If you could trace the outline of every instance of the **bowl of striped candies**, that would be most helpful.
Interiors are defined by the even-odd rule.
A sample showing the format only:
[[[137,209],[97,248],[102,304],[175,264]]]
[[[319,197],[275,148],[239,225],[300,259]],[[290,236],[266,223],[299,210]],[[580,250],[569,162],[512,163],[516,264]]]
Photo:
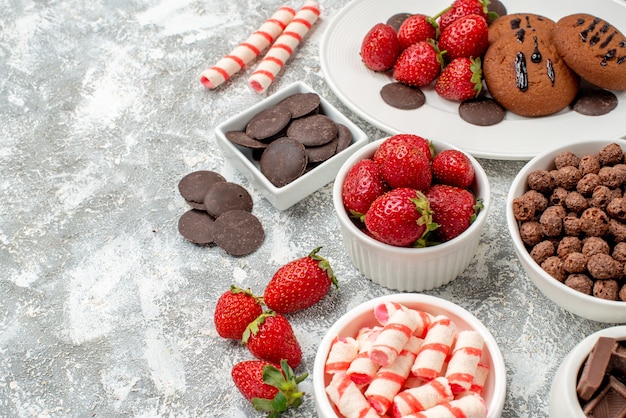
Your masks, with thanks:
[[[313,372],[314,393],[318,416],[325,418],[422,416],[426,417],[445,416],[442,412],[456,409],[471,417],[497,418],[502,414],[506,392],[506,371],[502,354],[492,334],[474,315],[456,304],[434,296],[410,293],[398,293],[375,298],[354,307],[333,324],[321,342],[316,354]]]

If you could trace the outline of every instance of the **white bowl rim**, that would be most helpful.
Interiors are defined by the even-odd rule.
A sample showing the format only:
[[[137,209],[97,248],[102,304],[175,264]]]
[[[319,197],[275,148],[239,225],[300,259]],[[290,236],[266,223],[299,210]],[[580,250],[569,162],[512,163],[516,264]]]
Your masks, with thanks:
[[[387,244],[377,240],[369,236],[355,226],[344,208],[341,189],[348,170],[358,161],[364,159],[364,155],[372,153],[390,136],[372,141],[353,153],[344,163],[337,174],[333,187],[333,201],[336,213],[341,223],[348,227],[357,239],[361,240],[375,248],[386,251],[395,251],[399,254],[416,254],[416,248],[410,247],[400,247]],[[468,156],[476,172],[476,182],[480,183],[481,190],[482,208],[473,223],[461,234],[452,240],[432,246],[419,248],[420,254],[425,255],[442,252],[451,247],[463,245],[465,238],[471,236],[473,230],[481,227],[489,212],[491,204],[491,191],[488,176],[478,161],[471,155],[449,143],[438,139],[428,139],[433,145],[461,151]]]
[[[556,156],[559,152],[568,151],[576,146],[593,145],[601,146],[613,143],[617,143],[626,149],[626,141],[618,139],[594,139],[590,140],[576,141],[569,144],[545,151],[539,154],[525,164],[515,177],[509,190],[506,203],[506,217],[510,236],[513,241],[515,250],[519,258],[529,266],[533,268],[536,273],[541,276],[546,285],[556,290],[565,292],[566,297],[574,297],[588,303],[592,303],[605,306],[612,309],[621,308],[626,310],[626,302],[608,300],[585,294],[569,287],[552,277],[535,262],[530,255],[520,237],[518,223],[514,217],[512,209],[513,200],[518,196],[514,195],[513,191],[519,189],[523,189],[522,183],[525,183],[528,174],[535,169],[533,167],[537,162],[545,159],[552,155]]]
[[[491,400],[487,405],[488,409],[488,418],[496,418],[500,416],[504,407],[507,389],[506,368],[502,354],[493,335],[478,318],[461,306],[445,299],[430,295],[418,293],[394,293],[371,299],[358,305],[342,315],[329,329],[321,341],[314,360],[313,381],[315,395],[324,395],[324,404],[327,408],[326,412],[336,416],[325,393],[324,378],[324,365],[328,352],[324,348],[329,348],[332,341],[351,318],[363,313],[374,310],[374,307],[383,302],[390,301],[402,304],[423,304],[436,305],[462,318],[475,330],[480,332],[484,339],[485,345],[489,351],[493,367],[490,371],[498,381],[494,388]],[[321,407],[320,400],[316,398],[316,404]]]

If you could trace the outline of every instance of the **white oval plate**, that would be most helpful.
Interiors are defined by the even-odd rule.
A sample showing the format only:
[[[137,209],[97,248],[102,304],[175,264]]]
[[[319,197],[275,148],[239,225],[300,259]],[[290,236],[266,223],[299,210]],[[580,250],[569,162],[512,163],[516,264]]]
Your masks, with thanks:
[[[394,14],[405,12],[433,15],[449,5],[451,0],[418,1],[414,0],[352,0],[334,18],[325,31],[320,47],[320,59],[323,72],[330,87],[342,102],[358,115],[378,128],[392,134],[407,132],[423,136],[440,138],[480,158],[520,160],[528,160],[547,148],[555,147],[573,141],[597,138],[615,139],[626,135],[626,91],[613,92],[618,96],[619,103],[616,109],[606,115],[594,117],[581,115],[567,108],[556,115],[537,118],[525,118],[509,112],[501,123],[487,127],[474,126],[464,121],[458,116],[458,103],[439,98],[431,86],[423,89],[427,97],[426,105],[414,110],[399,110],[388,105],[380,98],[380,89],[386,84],[393,81],[390,75],[372,72],[361,63],[359,52],[362,39],[374,24],[385,21]],[[522,12],[541,14],[556,21],[565,15],[584,12],[602,17],[626,34],[626,0],[578,0],[556,1],[534,0],[503,0],[509,13]]]

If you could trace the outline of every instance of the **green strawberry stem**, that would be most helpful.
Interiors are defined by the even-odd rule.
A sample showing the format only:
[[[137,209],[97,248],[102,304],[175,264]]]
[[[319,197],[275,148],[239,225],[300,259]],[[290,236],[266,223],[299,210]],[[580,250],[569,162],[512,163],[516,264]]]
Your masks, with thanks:
[[[259,411],[269,412],[268,417],[274,418],[290,408],[296,408],[302,404],[304,392],[300,392],[297,385],[308,377],[308,372],[298,376],[295,376],[292,369],[283,358],[280,363],[282,371],[271,365],[266,365],[263,369],[263,382],[278,389],[276,396],[272,399],[253,398],[251,401],[254,408]]]
[[[425,230],[421,237],[414,243],[413,247],[427,247],[430,243],[428,240],[431,232],[438,228],[439,225],[432,220],[432,211],[427,197],[421,192],[417,190],[417,198],[412,199],[412,200],[421,216],[418,220],[418,225],[425,225]]]
[[[316,261],[318,261],[318,265],[322,270],[326,272],[331,281],[335,287],[335,289],[339,287],[337,278],[334,274],[329,262],[324,258],[316,254],[323,248],[320,246],[311,251],[308,255],[311,258]]]

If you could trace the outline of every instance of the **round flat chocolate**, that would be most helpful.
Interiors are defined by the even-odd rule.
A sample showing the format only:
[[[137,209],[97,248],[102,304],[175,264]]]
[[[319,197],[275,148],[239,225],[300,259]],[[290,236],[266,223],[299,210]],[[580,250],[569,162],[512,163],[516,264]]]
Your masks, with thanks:
[[[304,171],[307,165],[307,155],[304,145],[296,139],[285,137],[271,142],[263,153],[260,160],[260,167],[261,171],[271,183],[277,187],[282,187],[299,177]]]
[[[411,16],[411,13],[397,13],[388,18],[389,19],[385,22],[388,24],[393,27],[393,28],[396,32],[397,33],[402,24],[407,18]]]
[[[424,93],[419,88],[406,85],[398,82],[389,83],[382,87],[380,94],[384,102],[393,107],[404,110],[416,109],[424,105],[426,99]]]
[[[227,180],[218,173],[212,171],[200,170],[188,174],[181,179],[178,185],[179,191],[182,197],[186,200],[188,204],[196,209],[204,209],[204,197],[207,191],[215,184],[219,182],[224,182]]]
[[[308,115],[318,110],[321,102],[319,95],[315,93],[297,93],[286,98],[279,102],[277,106],[282,106],[289,110],[293,119]]]
[[[318,114],[297,119],[292,121],[287,130],[287,136],[297,140],[306,146],[319,146],[327,143],[333,140],[337,135],[338,128],[335,122],[327,116],[321,114]]]
[[[338,133],[338,142],[337,146],[336,153],[337,154],[349,147],[352,141],[352,134],[349,128],[342,124],[337,123]]]
[[[285,108],[280,106],[273,106],[258,113],[250,120],[246,127],[245,133],[249,136],[255,139],[262,140],[276,135],[284,129],[288,125],[291,120],[291,112]]]
[[[481,126],[490,126],[499,123],[504,119],[506,112],[504,108],[493,99],[486,97],[479,97],[479,98],[463,101],[459,106],[459,114],[462,119],[471,124]]]
[[[230,131],[225,133],[226,138],[231,142],[238,145],[248,148],[255,149],[262,149],[266,147],[267,143],[258,140],[250,137],[245,132],[241,131]]]
[[[610,91],[596,88],[586,88],[580,90],[577,96],[572,103],[571,108],[578,113],[589,116],[598,116],[606,114],[616,108],[618,104],[618,100],[616,95]]]
[[[204,198],[204,205],[207,213],[217,218],[224,213],[236,209],[251,212],[253,207],[253,202],[251,196],[245,188],[238,184],[230,182],[221,182],[216,184],[207,191]]]
[[[264,240],[264,230],[262,225],[258,218],[248,211],[240,210],[233,210],[223,214],[217,218],[213,224],[213,238],[215,243],[221,248],[229,254],[235,256],[241,256],[249,254],[258,249],[262,244]]]
[[[323,145],[315,147],[305,147],[306,152],[309,164],[314,163],[325,161],[335,155],[338,145],[339,139],[337,136],[335,139]]]
[[[179,219],[178,226],[179,233],[190,242],[201,245],[207,245],[213,243],[213,230],[214,218],[202,210],[191,209],[183,214]]]
[[[487,7],[488,7],[488,11],[491,12],[495,13],[497,16],[490,17],[489,22],[490,23],[499,17],[507,14],[507,10],[506,7],[501,1],[497,0],[491,0]]]

